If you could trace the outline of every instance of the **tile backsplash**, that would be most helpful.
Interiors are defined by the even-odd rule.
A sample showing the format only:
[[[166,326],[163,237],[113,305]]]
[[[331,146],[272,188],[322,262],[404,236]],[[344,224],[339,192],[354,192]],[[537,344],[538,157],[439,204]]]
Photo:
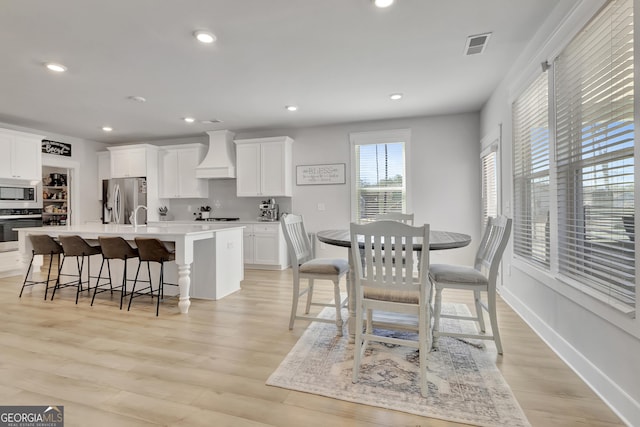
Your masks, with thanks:
[[[167,220],[190,220],[195,219],[194,213],[199,212],[199,207],[207,205],[212,207],[211,217],[238,217],[242,220],[255,220],[258,216],[258,206],[261,201],[270,197],[236,197],[236,179],[213,179],[209,181],[209,199],[174,199],[166,200],[165,204],[169,209]],[[287,197],[275,197],[276,201],[279,205],[279,212],[291,212],[291,198]]]

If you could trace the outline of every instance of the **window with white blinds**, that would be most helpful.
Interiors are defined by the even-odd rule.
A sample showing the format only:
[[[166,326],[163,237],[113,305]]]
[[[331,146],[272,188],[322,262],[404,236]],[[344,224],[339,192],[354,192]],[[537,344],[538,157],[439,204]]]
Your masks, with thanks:
[[[498,214],[498,191],[497,172],[498,168],[497,161],[498,158],[496,149],[492,149],[487,153],[483,155],[481,159],[482,177],[482,214],[483,226],[487,225],[489,217],[496,217]]]
[[[556,123],[556,152],[559,246],[559,273],[605,296],[609,304],[635,307],[634,183],[634,103],[633,0],[616,0],[608,3],[594,19],[571,41],[554,62]]]
[[[406,158],[406,146],[408,142],[408,132],[404,130],[394,131],[357,133],[351,135],[352,151],[352,220],[359,222],[365,222],[373,220],[377,215],[392,212],[406,212],[407,205]]]
[[[514,220],[513,224],[514,246],[514,253],[528,261],[547,269],[550,267],[549,213],[549,127],[548,104],[548,73],[544,72],[532,82],[512,105],[514,153],[513,165],[514,169]]]

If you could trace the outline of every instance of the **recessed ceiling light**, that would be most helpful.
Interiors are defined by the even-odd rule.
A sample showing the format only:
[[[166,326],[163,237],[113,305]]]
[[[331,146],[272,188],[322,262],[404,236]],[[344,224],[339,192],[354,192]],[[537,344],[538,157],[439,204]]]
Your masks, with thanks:
[[[184,117],[183,120],[188,123],[191,123],[195,122],[195,119],[191,117]]]
[[[201,120],[200,123],[205,124],[215,124],[222,123],[222,120],[216,119],[210,119],[206,120]]]
[[[298,107],[294,105],[289,105],[285,107],[287,111],[293,112],[298,110]]]
[[[393,93],[395,94],[391,94],[390,97],[391,100],[398,100],[402,99],[403,95],[402,93]]]
[[[394,0],[374,0],[374,3],[376,7],[381,8],[385,8],[391,6],[394,2]]]
[[[104,126],[103,125],[102,130],[106,132],[110,132],[114,129],[112,127],[108,126]]]
[[[199,41],[203,43],[213,43],[216,39],[215,35],[209,32],[201,30],[199,30],[194,32],[194,37]]]
[[[64,65],[55,63],[46,63],[45,65],[47,69],[48,69],[51,71],[62,73],[60,72],[64,72],[68,69]]]
[[[142,103],[146,102],[146,98],[145,98],[141,96],[130,96],[126,99],[137,102]]]

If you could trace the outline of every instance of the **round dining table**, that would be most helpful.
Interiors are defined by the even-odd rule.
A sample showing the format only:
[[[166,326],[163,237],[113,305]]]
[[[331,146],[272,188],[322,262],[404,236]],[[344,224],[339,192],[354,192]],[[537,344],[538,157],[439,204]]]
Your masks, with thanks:
[[[459,248],[469,245],[471,241],[471,236],[461,233],[447,231],[431,230],[429,237],[429,250],[441,250]],[[355,270],[353,260],[352,251],[348,250],[348,259],[350,270],[347,276],[347,282],[348,304],[349,316],[347,324],[350,342],[355,342],[355,302],[351,295],[355,295]],[[317,240],[323,243],[340,247],[351,248],[350,230],[346,229],[332,229],[330,230],[323,230],[316,233]]]

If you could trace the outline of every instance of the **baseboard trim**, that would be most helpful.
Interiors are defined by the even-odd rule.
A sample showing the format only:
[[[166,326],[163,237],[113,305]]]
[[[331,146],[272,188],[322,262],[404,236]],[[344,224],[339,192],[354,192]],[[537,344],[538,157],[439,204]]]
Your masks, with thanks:
[[[640,426],[640,402],[636,401],[582,354],[547,324],[534,312],[516,296],[507,289],[502,288],[501,297],[558,356],[619,416],[623,422],[629,426]]]

